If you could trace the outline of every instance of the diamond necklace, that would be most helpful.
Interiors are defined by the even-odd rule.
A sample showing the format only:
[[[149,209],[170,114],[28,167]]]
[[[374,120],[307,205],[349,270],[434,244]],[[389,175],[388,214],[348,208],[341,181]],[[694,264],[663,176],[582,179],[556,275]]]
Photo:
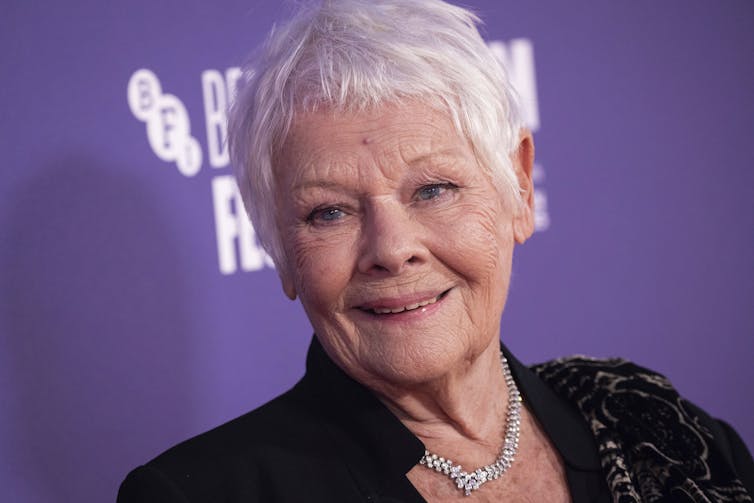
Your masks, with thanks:
[[[505,357],[501,352],[501,360],[504,377],[508,392],[508,401],[504,442],[498,457],[493,463],[479,468],[471,472],[466,472],[460,464],[455,464],[449,459],[443,458],[426,450],[419,463],[438,472],[446,475],[455,482],[458,488],[467,496],[487,482],[500,477],[509,469],[513,462],[517,451],[520,431],[520,415],[522,400]]]

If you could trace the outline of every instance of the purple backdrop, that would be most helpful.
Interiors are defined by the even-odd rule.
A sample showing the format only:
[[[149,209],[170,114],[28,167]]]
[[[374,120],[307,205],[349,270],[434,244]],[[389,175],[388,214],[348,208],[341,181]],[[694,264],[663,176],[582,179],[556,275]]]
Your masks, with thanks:
[[[174,443],[253,408],[289,387],[301,375],[310,329],[300,308],[286,300],[247,228],[241,226],[220,143],[220,109],[237,66],[281,14],[270,2],[226,1],[156,2],[140,0],[124,4],[78,1],[61,3],[7,2],[0,6],[0,144],[2,148],[0,199],[0,483],[6,501],[109,501],[126,471]],[[568,353],[623,356],[667,374],[682,392],[715,415],[729,420],[754,447],[754,340],[754,94],[754,29],[754,4],[747,0],[638,2],[478,1],[474,4],[486,21],[485,35],[517,70],[535,132],[538,160],[539,233],[517,253],[511,293],[503,324],[503,338],[522,359],[532,362]]]

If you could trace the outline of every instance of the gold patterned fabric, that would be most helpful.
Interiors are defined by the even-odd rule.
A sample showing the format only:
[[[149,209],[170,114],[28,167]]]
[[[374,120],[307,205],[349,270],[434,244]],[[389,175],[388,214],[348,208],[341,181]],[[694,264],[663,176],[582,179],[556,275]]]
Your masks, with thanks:
[[[615,503],[647,502],[752,502],[751,497],[738,479],[712,431],[712,419],[680,396],[664,376],[621,359],[594,359],[571,356],[531,367],[554,391],[576,405],[589,424],[597,442],[601,463]]]

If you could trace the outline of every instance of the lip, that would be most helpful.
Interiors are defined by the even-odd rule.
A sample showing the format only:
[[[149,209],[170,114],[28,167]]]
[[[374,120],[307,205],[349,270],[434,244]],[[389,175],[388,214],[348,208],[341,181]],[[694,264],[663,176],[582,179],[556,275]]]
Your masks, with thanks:
[[[384,319],[402,317],[414,314],[423,314],[436,309],[446,297],[452,288],[450,288],[437,293],[422,293],[406,296],[374,299],[356,306],[355,309],[369,316],[379,319]]]

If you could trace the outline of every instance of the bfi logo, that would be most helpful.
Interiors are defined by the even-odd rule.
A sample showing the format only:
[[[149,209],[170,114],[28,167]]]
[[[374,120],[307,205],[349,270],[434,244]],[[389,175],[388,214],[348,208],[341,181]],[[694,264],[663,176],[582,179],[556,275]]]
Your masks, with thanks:
[[[157,75],[149,69],[140,69],[132,74],[127,87],[127,97],[130,110],[135,118],[144,123],[148,142],[154,154],[162,161],[175,164],[178,172],[185,177],[194,177],[202,169],[204,154],[199,141],[192,135],[190,117],[184,103],[174,95],[165,92]],[[219,272],[228,275],[241,271],[256,271],[273,266],[273,262],[260,245],[245,212],[243,202],[232,175],[227,173],[214,176],[211,185]],[[223,72],[213,69],[204,70],[201,75],[203,114],[206,130],[206,157],[209,167],[216,169],[227,168],[229,163],[227,140],[227,111],[241,74],[240,67],[231,67]],[[509,42],[495,41],[488,42],[490,49],[507,70],[510,79],[519,96],[524,123],[534,134],[540,129],[540,123],[533,47],[529,39],[516,39]],[[546,230],[550,224],[546,193],[542,186],[546,175],[540,163],[534,167],[535,196],[535,224],[538,231]]]

